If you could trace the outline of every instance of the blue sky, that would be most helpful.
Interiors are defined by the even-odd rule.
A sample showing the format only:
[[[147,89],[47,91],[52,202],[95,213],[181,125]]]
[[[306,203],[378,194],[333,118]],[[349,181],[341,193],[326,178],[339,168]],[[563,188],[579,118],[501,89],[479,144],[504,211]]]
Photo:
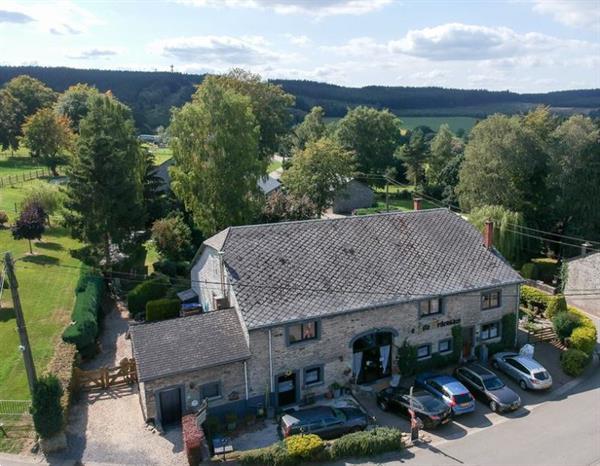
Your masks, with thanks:
[[[172,64],[176,71],[189,73],[222,72],[234,67],[249,69],[269,78],[309,79],[353,86],[376,85],[436,86],[533,92],[563,89],[600,87],[600,0],[419,1],[415,0],[242,0],[102,1],[32,1],[0,0],[0,64],[11,65],[31,64],[93,68],[145,70],[168,70]]]

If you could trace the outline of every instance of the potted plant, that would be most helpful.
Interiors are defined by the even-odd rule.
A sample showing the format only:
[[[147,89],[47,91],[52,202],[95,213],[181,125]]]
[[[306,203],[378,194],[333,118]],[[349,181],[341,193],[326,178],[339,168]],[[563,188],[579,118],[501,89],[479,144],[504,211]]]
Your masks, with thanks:
[[[341,395],[341,385],[337,382],[333,382],[329,387],[331,392],[332,392],[334,398],[339,398]]]
[[[234,412],[229,412],[225,415],[225,419],[227,430],[231,432],[235,430],[237,426],[237,414]]]

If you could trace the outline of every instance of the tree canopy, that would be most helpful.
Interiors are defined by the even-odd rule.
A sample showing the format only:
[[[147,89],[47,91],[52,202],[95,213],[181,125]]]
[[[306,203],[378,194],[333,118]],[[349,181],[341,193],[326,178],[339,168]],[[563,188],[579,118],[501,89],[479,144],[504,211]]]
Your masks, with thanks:
[[[73,131],[78,132],[80,120],[87,115],[89,108],[91,98],[99,94],[98,90],[94,87],[85,84],[79,83],[68,88],[64,93],[60,94],[55,105],[55,109],[58,114],[69,119]]]
[[[40,240],[45,229],[46,214],[40,204],[31,202],[21,211],[12,229],[12,235],[15,240],[26,239],[28,240],[30,254],[33,254],[31,243],[32,238]]]
[[[66,158],[62,152],[71,149],[74,142],[74,135],[71,129],[68,118],[57,115],[51,108],[42,108],[32,115],[28,117],[23,125],[23,134],[22,141],[34,158],[40,158],[43,163],[50,168],[54,176],[57,176],[57,166],[65,162]]]
[[[22,116],[24,113],[23,105],[9,92],[5,89],[0,89],[0,147],[4,150],[9,149],[16,150],[18,147],[18,139],[21,130],[20,126],[22,121]]]
[[[297,150],[293,155],[291,168],[283,173],[282,180],[287,189],[293,194],[298,197],[305,195],[315,204],[318,212],[322,212],[330,206],[336,194],[355,174],[355,156],[353,151],[344,148],[336,139],[325,137],[313,142],[309,142],[304,150]]]
[[[174,112],[170,129],[171,141],[175,163],[171,168],[172,190],[192,214],[195,222],[205,235],[211,235],[226,227],[250,223],[260,210],[258,180],[265,172],[265,165],[259,154],[259,129],[250,98],[222,85],[222,81],[208,78],[198,89],[192,101]]]
[[[396,154],[397,158],[402,161],[406,171],[406,176],[409,182],[415,186],[423,186],[425,179],[425,163],[428,159],[429,155],[429,148],[426,142],[423,134],[421,130],[416,130],[411,133],[409,142],[400,147]]]
[[[80,122],[80,134],[68,174],[67,194],[65,220],[75,237],[88,243],[103,255],[106,270],[111,267],[110,245],[120,246],[130,239],[132,232],[143,226],[145,211],[143,203],[142,184],[145,166],[140,146],[136,136],[130,110],[115,99],[105,94],[91,98],[89,112]]]
[[[307,143],[316,141],[325,135],[326,129],[326,124],[324,121],[325,114],[323,108],[318,106],[312,108],[310,112],[306,114],[303,120],[294,130],[295,141],[294,142],[296,147],[302,150],[305,148]]]
[[[33,114],[41,108],[48,107],[56,100],[56,93],[42,82],[36,79],[26,75],[21,75],[12,79],[5,85],[5,89],[16,99],[22,104],[23,112],[21,116],[21,122],[28,116]]]

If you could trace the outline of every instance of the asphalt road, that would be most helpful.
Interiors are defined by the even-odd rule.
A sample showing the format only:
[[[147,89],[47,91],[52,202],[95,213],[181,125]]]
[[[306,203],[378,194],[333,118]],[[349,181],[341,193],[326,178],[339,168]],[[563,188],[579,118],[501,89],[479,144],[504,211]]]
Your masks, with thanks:
[[[462,438],[439,443],[434,446],[425,444],[411,448],[399,455],[381,458],[379,462],[367,462],[362,465],[463,465],[538,465],[591,466],[600,465],[600,369],[596,369],[594,375],[576,387],[574,391],[557,399],[543,403],[523,417],[510,419],[505,422],[473,433]]]

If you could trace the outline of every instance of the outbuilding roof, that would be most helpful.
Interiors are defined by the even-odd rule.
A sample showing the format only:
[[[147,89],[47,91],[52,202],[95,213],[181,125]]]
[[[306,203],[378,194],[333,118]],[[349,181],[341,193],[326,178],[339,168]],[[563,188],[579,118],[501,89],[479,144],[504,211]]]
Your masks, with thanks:
[[[223,252],[226,266],[246,326],[250,329],[310,318],[316,318],[365,308],[522,282],[521,278],[496,252],[485,247],[480,233],[468,222],[458,215],[446,209],[425,210],[330,219],[234,227],[207,240],[205,244]]]
[[[177,374],[244,360],[250,358],[250,353],[239,318],[235,309],[226,309],[190,316],[130,326],[134,357],[137,363],[140,382]]]

